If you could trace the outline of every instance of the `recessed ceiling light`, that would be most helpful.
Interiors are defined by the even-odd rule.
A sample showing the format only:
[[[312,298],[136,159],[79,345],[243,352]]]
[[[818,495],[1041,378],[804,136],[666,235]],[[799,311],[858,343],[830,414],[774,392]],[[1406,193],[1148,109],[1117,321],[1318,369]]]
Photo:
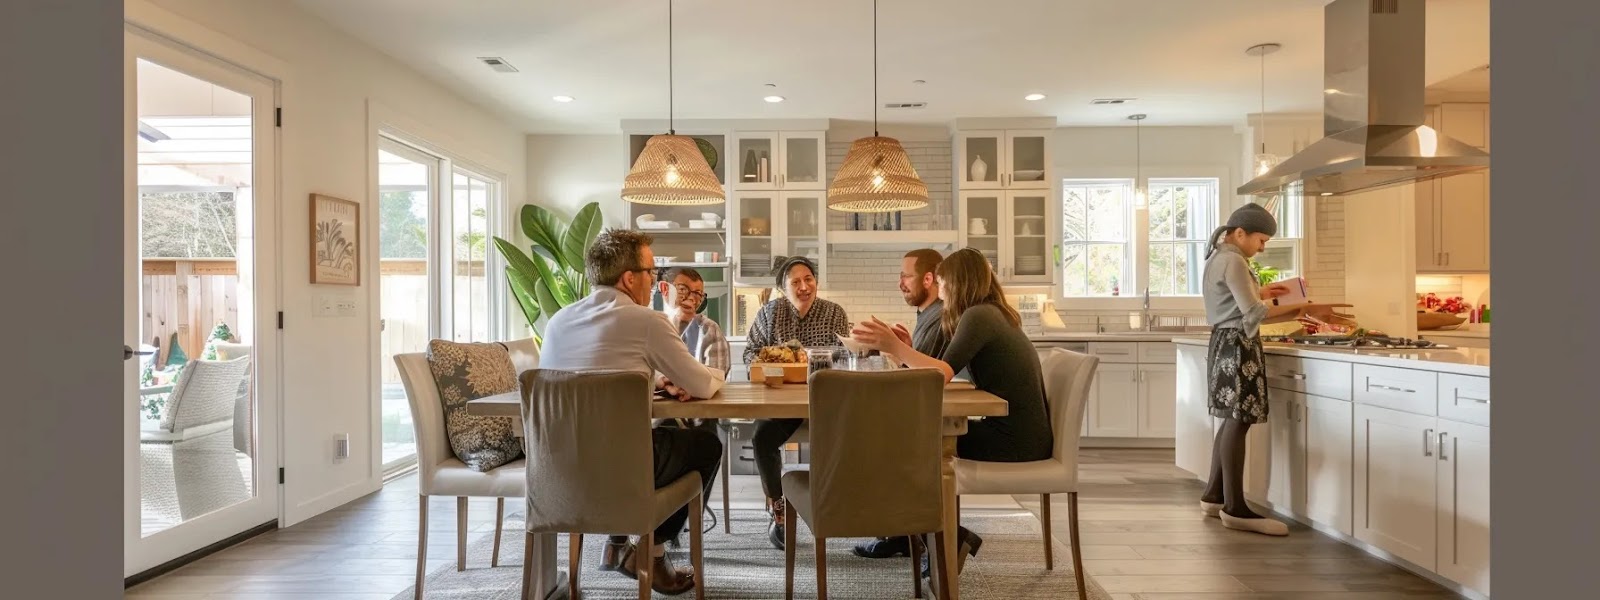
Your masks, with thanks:
[[[1331,196],[1334,194],[1330,192],[1323,192],[1319,194],[1321,195],[1320,196]]]
[[[1046,97],[1044,94],[1036,93],[1032,93],[1025,96],[1025,100],[1032,101],[1036,101],[1044,99]]]
[[[768,88],[773,88],[777,87],[776,84],[772,83],[763,84]]]
[[[1335,94],[1339,93],[1339,90],[1334,88],[1328,88],[1322,91],[1326,94]]]
[[[924,84],[927,82],[925,80],[921,79],[916,79],[918,80],[913,80],[912,84],[917,84],[919,85]]]
[[[763,98],[765,102],[772,103],[779,103],[784,101],[786,99],[784,97],[775,95],[770,95]]]
[[[564,95],[557,95],[552,98],[554,101],[564,103],[572,102],[574,99],[573,97]]]

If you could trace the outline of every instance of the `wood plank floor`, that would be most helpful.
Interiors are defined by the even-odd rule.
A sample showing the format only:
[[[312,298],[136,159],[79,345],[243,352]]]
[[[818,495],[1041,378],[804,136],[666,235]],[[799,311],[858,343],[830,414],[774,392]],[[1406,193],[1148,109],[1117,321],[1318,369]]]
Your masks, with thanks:
[[[1118,600],[1414,600],[1459,597],[1438,586],[1313,531],[1297,527],[1287,539],[1225,530],[1217,519],[1201,518],[1196,504],[1201,485],[1173,466],[1172,450],[1089,450],[1083,451],[1080,503],[1085,569]],[[261,600],[274,599],[387,600],[412,583],[418,529],[415,477],[410,475],[393,481],[381,491],[292,527],[266,534],[127,591],[127,598],[182,600]],[[439,498],[430,502],[429,569],[454,562],[455,550],[455,499]],[[473,500],[469,510],[469,540],[491,535],[495,503]],[[732,496],[736,507],[760,507],[760,487],[754,476],[734,476]],[[1067,540],[1066,497],[1052,496],[1055,536]],[[1037,512],[1037,497],[1017,498],[1025,507]],[[1058,564],[1071,564],[1068,556],[1057,556]],[[503,557],[510,563],[520,562],[520,557]]]

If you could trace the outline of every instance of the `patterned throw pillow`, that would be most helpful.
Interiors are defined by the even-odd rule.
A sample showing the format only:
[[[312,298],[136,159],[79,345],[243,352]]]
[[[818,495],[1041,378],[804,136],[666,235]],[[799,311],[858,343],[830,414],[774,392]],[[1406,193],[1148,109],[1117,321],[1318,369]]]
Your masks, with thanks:
[[[467,401],[519,390],[517,375],[506,346],[499,343],[460,343],[436,339],[430,342],[427,357],[444,412],[445,429],[453,452],[464,464],[477,471],[486,472],[523,457],[522,444],[513,431],[513,419],[509,417],[482,417],[468,414]]]

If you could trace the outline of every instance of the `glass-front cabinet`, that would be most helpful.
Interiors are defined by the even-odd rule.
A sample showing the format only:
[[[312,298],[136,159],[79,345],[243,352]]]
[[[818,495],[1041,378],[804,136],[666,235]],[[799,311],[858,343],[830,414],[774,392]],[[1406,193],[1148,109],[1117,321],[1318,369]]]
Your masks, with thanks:
[[[735,216],[729,220],[729,234],[732,244],[735,281],[738,286],[760,287],[771,286],[775,283],[773,268],[790,256],[805,256],[818,265],[818,279],[826,278],[826,217],[825,194],[819,191],[785,191],[774,193],[749,192],[737,194],[730,206]]]
[[[730,158],[737,173],[733,183],[735,190],[761,191],[766,190],[824,190],[826,186],[826,134],[821,131],[758,131],[735,133],[736,151]]]
[[[984,254],[1003,282],[1022,284],[1049,284],[1053,280],[1051,268],[1053,246],[1051,242],[1050,195],[1047,190],[1031,191],[980,190],[963,192],[959,196],[961,244],[978,250]]]
[[[974,130],[957,133],[959,182],[959,188],[965,190],[992,189],[1050,189],[1046,174],[1050,164],[1049,143],[1050,130]]]

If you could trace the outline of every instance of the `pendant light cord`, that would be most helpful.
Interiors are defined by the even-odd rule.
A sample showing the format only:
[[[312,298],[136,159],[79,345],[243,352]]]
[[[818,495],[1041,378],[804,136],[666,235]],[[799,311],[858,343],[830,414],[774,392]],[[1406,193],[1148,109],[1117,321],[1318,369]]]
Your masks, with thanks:
[[[1260,71],[1261,71],[1260,87],[1261,91],[1261,109],[1260,116],[1262,140],[1260,146],[1260,153],[1265,154],[1266,150],[1265,99],[1265,64],[1266,48],[1264,47],[1260,53],[1261,63]]]
[[[675,110],[673,62],[673,4],[672,0],[668,0],[669,8],[668,23],[669,21],[669,135],[675,135],[675,122],[674,118]]]
[[[1136,126],[1136,180],[1135,185],[1136,191],[1141,188],[1142,182],[1142,118],[1135,120]]]
[[[873,31],[873,104],[874,104],[873,115],[874,137],[879,137],[878,122],[878,34],[877,26],[878,8],[878,1],[874,0],[873,5],[873,19],[872,23]]]

